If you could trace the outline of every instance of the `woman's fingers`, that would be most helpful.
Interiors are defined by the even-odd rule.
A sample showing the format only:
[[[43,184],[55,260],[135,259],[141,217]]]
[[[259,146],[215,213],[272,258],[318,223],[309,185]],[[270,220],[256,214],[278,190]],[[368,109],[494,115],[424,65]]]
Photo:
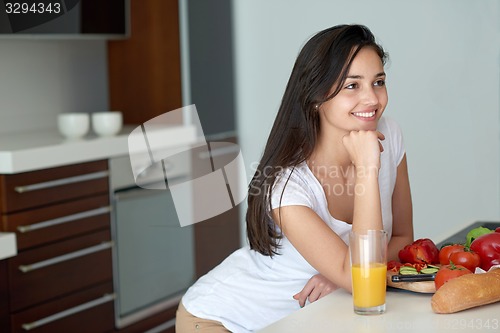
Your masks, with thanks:
[[[312,303],[335,290],[338,287],[320,274],[312,276],[308,281],[302,290],[298,293],[293,296],[299,303],[300,307],[304,307],[307,299]]]
[[[380,167],[380,154],[383,150],[383,147],[380,141],[385,139],[385,137],[380,131],[351,131],[343,137],[343,143],[350,156],[352,163],[357,167],[371,167],[373,166]]]

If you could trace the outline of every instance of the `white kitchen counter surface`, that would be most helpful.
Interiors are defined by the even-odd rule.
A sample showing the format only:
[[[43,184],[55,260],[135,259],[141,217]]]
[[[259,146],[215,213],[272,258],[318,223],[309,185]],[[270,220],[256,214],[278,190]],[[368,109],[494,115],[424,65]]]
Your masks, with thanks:
[[[14,256],[17,254],[17,249],[16,238],[15,233],[7,232],[0,232],[0,260]]]
[[[111,137],[99,137],[90,134],[79,140],[67,140],[58,133],[57,129],[35,132],[7,134],[0,135],[0,174],[11,174],[71,164],[78,163],[124,155],[128,154],[128,135],[137,126],[125,126],[118,135]],[[165,148],[192,143],[195,136],[195,128],[191,126],[174,126],[163,130],[162,138],[165,143]]]
[[[341,332],[346,333],[395,333],[406,332],[411,333],[482,332],[500,332],[500,302],[451,314],[436,314],[432,311],[430,302],[432,294],[421,294],[393,289],[387,293],[386,304],[387,310],[383,315],[366,316],[356,315],[353,311],[351,294],[343,290],[338,290],[315,302],[310,304],[262,330],[258,333],[302,333],[306,332],[323,333]]]

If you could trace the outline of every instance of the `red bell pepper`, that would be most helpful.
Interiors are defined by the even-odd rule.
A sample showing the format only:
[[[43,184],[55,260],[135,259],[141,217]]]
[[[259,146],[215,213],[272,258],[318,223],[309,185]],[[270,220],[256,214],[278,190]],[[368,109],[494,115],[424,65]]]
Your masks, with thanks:
[[[398,256],[401,262],[405,263],[432,264],[439,264],[439,251],[434,242],[427,238],[422,238],[424,239],[419,239],[410,244],[406,245],[403,249],[399,251]]]
[[[496,232],[491,233],[483,235],[475,239],[470,246],[471,250],[479,254],[481,261],[481,268],[487,271],[494,265],[500,265],[500,230],[497,229]]]

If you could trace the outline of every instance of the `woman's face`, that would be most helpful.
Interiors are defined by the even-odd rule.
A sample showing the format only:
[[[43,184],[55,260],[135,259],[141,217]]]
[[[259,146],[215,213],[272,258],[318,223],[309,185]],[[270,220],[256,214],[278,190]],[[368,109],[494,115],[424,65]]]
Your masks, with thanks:
[[[369,47],[364,47],[358,53],[352,62],[345,82],[336,96],[330,100],[322,104],[320,108],[320,115],[321,131],[339,131],[343,133],[355,130],[376,130],[378,122],[388,102],[388,98],[385,83],[386,77],[381,59],[373,48]]]

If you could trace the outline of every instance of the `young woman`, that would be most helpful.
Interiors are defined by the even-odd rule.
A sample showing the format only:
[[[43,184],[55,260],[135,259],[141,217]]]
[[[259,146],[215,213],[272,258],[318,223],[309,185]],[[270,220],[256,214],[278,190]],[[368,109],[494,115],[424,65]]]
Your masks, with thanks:
[[[337,288],[351,290],[348,235],[351,230],[385,229],[389,234],[388,259],[397,259],[397,251],[413,240],[412,208],[405,153],[400,130],[395,122],[382,116],[388,100],[386,88],[384,67],[386,55],[367,28],[359,25],[340,25],[321,31],[308,41],[298,56],[262,158],[250,185],[248,198],[247,229],[250,246],[236,251],[217,267],[197,281],[184,296],[177,315],[177,332],[252,332],[264,327]]]

